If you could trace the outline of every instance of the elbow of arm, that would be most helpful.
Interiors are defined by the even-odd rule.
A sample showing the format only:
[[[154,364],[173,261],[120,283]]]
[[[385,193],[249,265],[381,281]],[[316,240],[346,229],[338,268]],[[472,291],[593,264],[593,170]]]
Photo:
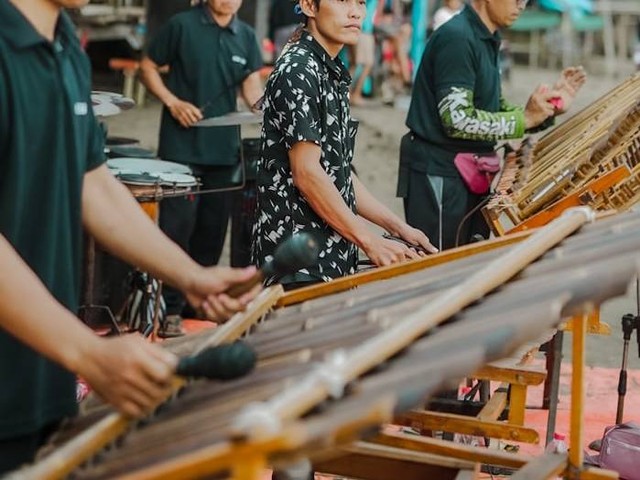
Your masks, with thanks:
[[[305,194],[313,183],[311,171],[310,173],[307,169],[300,168],[292,170],[292,179],[295,187],[299,190],[304,194]]]
[[[446,136],[450,138],[457,139],[461,138],[464,136],[462,131],[457,128],[452,123],[443,120],[442,123],[443,129],[445,133]]]

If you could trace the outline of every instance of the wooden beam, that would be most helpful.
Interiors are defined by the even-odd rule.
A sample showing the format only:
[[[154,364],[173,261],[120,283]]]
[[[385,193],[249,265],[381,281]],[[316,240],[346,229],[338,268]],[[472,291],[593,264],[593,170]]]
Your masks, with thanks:
[[[580,472],[579,477],[580,480],[618,480],[620,475],[616,472],[611,470],[602,469],[594,467],[589,467]]]
[[[565,471],[568,464],[568,454],[563,454],[549,453],[541,456],[530,462],[524,467],[511,476],[511,480],[542,480],[555,479]]]
[[[413,427],[419,430],[432,430],[458,433],[534,444],[539,442],[539,435],[536,430],[525,427],[497,421],[482,421],[474,417],[421,410],[415,410],[403,414],[394,419],[395,424]]]
[[[386,480],[397,478],[404,480],[423,480],[429,478],[436,478],[440,480],[455,480],[461,469],[448,466],[434,464],[438,461],[435,457],[431,457],[431,462],[417,463],[399,459],[387,459],[374,456],[358,454],[353,453],[342,456],[327,462],[321,462],[313,465],[314,471],[326,474],[369,480]]]
[[[596,334],[608,336],[611,335],[611,329],[610,325],[605,322],[601,322],[600,317],[599,308],[593,311],[595,312],[590,313],[588,317],[587,326],[587,334]],[[571,332],[573,329],[573,320],[569,320],[560,327],[564,331]]]
[[[424,258],[386,267],[382,267],[356,274],[340,278],[321,284],[295,290],[287,293],[276,303],[277,308],[348,290],[363,284],[395,277],[399,275],[421,270],[433,266],[443,264],[458,259],[488,251],[504,246],[519,242],[527,238],[532,232],[528,231],[507,236],[503,238],[493,239],[448,250]]]
[[[429,453],[445,457],[490,465],[494,465],[517,469],[521,468],[534,459],[534,457],[481,447],[477,447],[426,437],[396,433],[384,433],[373,438],[370,442],[413,451]]]
[[[517,385],[538,385],[543,383],[546,377],[546,372],[544,368],[524,365],[514,365],[514,359],[507,359],[496,362],[493,362],[481,368],[472,375],[473,378],[495,381],[504,382]]]
[[[508,389],[509,385],[506,383],[502,383],[499,388],[494,391],[489,400],[475,418],[480,421],[497,421],[500,416],[507,406],[508,400]]]
[[[431,454],[372,444],[359,442],[342,449],[344,455],[328,461],[314,462],[314,471],[355,478],[370,480],[388,480],[394,478],[405,480],[423,480],[428,477],[440,480],[455,480],[461,471],[469,471],[474,472],[477,468],[475,463],[458,460]]]

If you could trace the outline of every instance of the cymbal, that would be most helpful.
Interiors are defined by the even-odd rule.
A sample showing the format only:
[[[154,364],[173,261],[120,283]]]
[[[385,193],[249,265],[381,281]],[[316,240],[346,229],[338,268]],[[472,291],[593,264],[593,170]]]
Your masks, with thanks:
[[[95,115],[103,117],[115,115],[132,108],[135,106],[135,101],[118,93],[102,91],[92,91],[91,95],[91,99],[94,112]]]
[[[216,117],[209,117],[198,122],[193,126],[200,127],[233,126],[252,124],[260,124],[263,120],[263,112],[255,113],[247,111],[242,112],[233,112]]]

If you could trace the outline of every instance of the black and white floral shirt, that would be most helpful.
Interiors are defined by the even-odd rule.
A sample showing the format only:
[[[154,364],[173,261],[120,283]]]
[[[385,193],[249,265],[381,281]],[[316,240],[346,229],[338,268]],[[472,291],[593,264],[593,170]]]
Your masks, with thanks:
[[[269,283],[280,280],[284,283],[322,280],[326,281],[355,272],[357,261],[357,247],[331,228],[311,207],[293,182],[288,155],[288,151],[298,142],[313,142],[321,147],[321,165],[332,180],[344,201],[355,214],[356,210],[355,194],[351,178],[351,162],[353,158],[356,123],[351,120],[348,95],[351,79],[348,72],[340,60],[331,58],[323,48],[308,32],[304,32],[299,40],[291,45],[279,59],[266,85],[260,159],[258,163],[257,186],[258,190],[256,218],[254,229],[253,253],[256,264],[260,266],[271,258],[277,246],[294,234],[305,232],[314,235],[321,249],[318,265],[281,278],[268,279]]]

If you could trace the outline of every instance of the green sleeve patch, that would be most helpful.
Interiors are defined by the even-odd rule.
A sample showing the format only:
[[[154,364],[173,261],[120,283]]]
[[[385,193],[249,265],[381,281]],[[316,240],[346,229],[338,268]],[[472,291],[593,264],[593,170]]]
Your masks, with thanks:
[[[524,108],[520,105],[513,104],[507,100],[503,97],[500,97],[500,111],[503,112],[520,111],[524,112]]]
[[[479,141],[495,141],[505,139],[513,139],[523,137],[525,128],[524,113],[521,109],[493,112],[475,109],[472,90],[458,87],[451,87],[449,91],[438,104],[439,115],[443,126],[448,136],[459,139]]]

